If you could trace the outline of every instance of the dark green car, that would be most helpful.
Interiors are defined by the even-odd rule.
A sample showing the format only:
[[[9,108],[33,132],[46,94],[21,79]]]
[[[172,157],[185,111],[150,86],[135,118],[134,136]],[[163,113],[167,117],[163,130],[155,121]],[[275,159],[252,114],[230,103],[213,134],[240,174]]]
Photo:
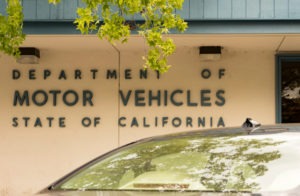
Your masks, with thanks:
[[[246,123],[242,128],[228,128],[186,132],[145,139],[126,145],[101,156],[93,160],[59,180],[39,194],[60,195],[177,195],[295,195],[300,195],[300,125],[290,125],[258,126]]]

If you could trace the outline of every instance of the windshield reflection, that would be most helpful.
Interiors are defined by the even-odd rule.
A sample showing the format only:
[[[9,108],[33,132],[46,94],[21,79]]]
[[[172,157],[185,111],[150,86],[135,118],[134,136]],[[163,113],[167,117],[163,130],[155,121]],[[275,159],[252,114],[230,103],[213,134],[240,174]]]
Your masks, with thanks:
[[[131,148],[121,151],[107,158],[80,172],[59,186],[58,189],[84,190],[137,190],[199,191],[204,190],[208,191],[249,192],[260,189],[260,185],[254,180],[259,176],[263,176],[268,170],[267,163],[278,159],[282,156],[276,146],[282,145],[283,141],[277,141],[270,139],[263,138],[257,139],[253,138],[225,137],[207,137],[202,138],[189,136],[184,138],[177,138],[166,140],[148,142],[136,145]]]

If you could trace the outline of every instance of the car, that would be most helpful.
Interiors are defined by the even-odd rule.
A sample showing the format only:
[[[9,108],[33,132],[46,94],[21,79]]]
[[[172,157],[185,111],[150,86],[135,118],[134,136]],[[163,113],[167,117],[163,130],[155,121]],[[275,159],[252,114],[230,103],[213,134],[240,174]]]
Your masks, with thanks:
[[[300,124],[282,124],[263,126],[248,117],[241,127],[225,128],[183,132],[144,139],[131,143],[100,156],[75,170],[38,193],[45,195],[107,195],[111,196],[118,195],[218,195],[300,195]]]

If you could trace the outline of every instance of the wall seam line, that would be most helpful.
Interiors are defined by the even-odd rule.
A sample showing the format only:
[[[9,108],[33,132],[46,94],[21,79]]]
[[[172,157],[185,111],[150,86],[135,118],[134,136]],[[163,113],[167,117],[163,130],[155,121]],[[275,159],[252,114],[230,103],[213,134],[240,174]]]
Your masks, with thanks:
[[[279,52],[280,48],[285,40],[286,39],[286,35],[284,35],[276,49],[276,53]]]
[[[120,117],[120,93],[119,93],[121,86],[120,71],[121,73],[121,53],[119,49],[114,45],[110,43],[111,45],[116,51],[118,55],[118,71],[119,69],[118,74],[118,100],[117,99],[118,103],[118,120]],[[118,125],[117,131],[118,129],[118,148],[120,145],[120,127],[118,123],[117,127]]]

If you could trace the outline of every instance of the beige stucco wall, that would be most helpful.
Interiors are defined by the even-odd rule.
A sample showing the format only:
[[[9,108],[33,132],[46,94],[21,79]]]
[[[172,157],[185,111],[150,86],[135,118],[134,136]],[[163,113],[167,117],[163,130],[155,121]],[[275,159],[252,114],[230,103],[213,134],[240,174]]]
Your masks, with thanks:
[[[258,120],[264,124],[275,123],[275,62],[274,51],[241,51],[232,51],[224,49],[221,60],[212,62],[199,61],[198,48],[180,47],[175,54],[169,61],[173,65],[169,72],[161,76],[158,81],[154,76],[146,81],[137,79],[127,80],[121,80],[121,89],[145,89],[145,95],[150,90],[154,91],[157,95],[157,89],[162,91],[166,89],[170,93],[178,89],[185,91],[182,95],[178,95],[177,100],[184,102],[183,106],[178,107],[168,102],[168,106],[157,106],[156,102],[150,107],[135,107],[133,101],[125,107],[121,107],[120,114],[127,117],[127,123],[130,124],[133,117],[137,117],[139,124],[143,124],[143,118],[145,117],[147,122],[150,126],[141,130],[135,126],[128,125],[120,130],[121,143],[126,143],[130,141],[142,137],[170,133],[177,131],[183,131],[189,129],[196,129],[203,128],[203,126],[198,126],[198,117],[205,117],[206,123],[205,128],[217,127],[219,119],[222,117],[226,126],[240,126],[247,116]],[[139,60],[143,52],[139,55],[130,51],[126,51],[121,54],[122,64],[122,69],[130,67],[134,70],[140,68],[136,62],[143,62]],[[200,90],[209,90],[212,92],[206,96],[210,98],[211,106],[200,106]],[[223,89],[226,93],[221,95],[225,98],[225,104],[221,106],[217,106],[214,102],[220,100],[216,97],[215,93]],[[186,90],[190,90],[191,102],[199,104],[197,106],[187,106]],[[212,76],[208,79],[204,79],[200,73],[205,69],[210,70]],[[182,125],[178,127],[174,127],[171,121],[178,116],[182,121]],[[186,117],[192,117],[192,126],[186,126]],[[168,122],[163,126],[161,121],[163,117],[168,117]],[[219,80],[220,72],[225,74]],[[159,119],[156,127],[155,116]]]
[[[198,47],[186,44],[179,44],[175,55],[170,58],[170,63],[172,67],[168,73],[161,75],[158,80],[155,72],[149,72],[148,79],[139,79],[139,72],[142,62],[141,56],[146,52],[141,45],[143,42],[137,41],[137,47],[116,47],[102,41],[98,41],[95,37],[82,38],[82,37],[29,36],[24,45],[40,47],[41,53],[40,63],[36,65],[27,65],[17,64],[14,59],[2,54],[0,58],[1,89],[0,94],[0,153],[1,157],[0,172],[0,195],[31,195],[83,163],[111,149],[134,140],[145,137],[193,129],[217,127],[220,117],[226,126],[240,126],[246,117],[251,117],[265,124],[275,123],[275,51],[273,47],[255,49],[247,46],[248,41],[244,43],[236,42],[237,48],[224,45],[223,54],[219,61],[207,62],[199,60]],[[93,106],[82,106],[81,102],[74,106],[67,106],[58,98],[57,106],[53,106],[51,97],[45,106],[37,106],[32,103],[28,106],[13,106],[13,98],[16,90],[28,90],[30,94],[37,90],[59,90],[64,91],[72,89],[79,93],[85,90],[93,91]],[[174,106],[169,100],[167,106],[154,104],[149,107],[147,94],[151,89],[154,93],[159,90],[170,93],[178,89],[184,92],[176,95],[176,100],[184,102],[182,106]],[[212,106],[208,107],[200,106],[200,92],[204,89],[211,91],[210,97]],[[82,126],[81,121],[85,116],[93,118],[100,117],[100,124],[87,128]],[[139,95],[146,98],[138,103],[145,103],[145,106],[134,106],[134,90],[142,90],[146,92]],[[132,93],[126,107],[120,99],[119,90],[125,93],[132,89]],[[219,100],[215,94],[219,90],[225,91],[222,95],[225,101],[225,105],[217,106],[214,102]],[[106,79],[107,70],[117,70],[120,75],[119,79]],[[19,79],[13,80],[11,72],[15,69],[19,70],[23,76]],[[72,75],[77,68],[82,72],[82,80],[75,80]],[[209,79],[201,78],[202,69],[208,69],[212,74]],[[66,126],[62,128],[57,125],[57,117],[65,117]],[[36,80],[31,80],[27,77],[30,69],[36,70]],[[42,120],[43,127],[34,127],[33,120],[38,117]],[[206,118],[206,127],[198,126],[197,117]],[[67,74],[68,80],[59,80],[58,75],[63,69]],[[52,76],[44,80],[42,74],[45,69],[51,70]],[[216,45],[227,38],[220,36],[213,39],[212,44]],[[198,104],[197,106],[187,106],[187,93],[189,89],[191,102]],[[177,127],[172,126],[173,118],[181,119],[181,125]],[[46,117],[54,117],[52,128],[47,126]],[[90,69],[98,69],[97,77],[93,80]],[[14,128],[12,120],[15,116],[19,118],[19,125]],[[31,117],[27,128],[22,121],[23,117]],[[126,79],[124,73],[126,68],[130,71],[132,79]],[[168,117],[168,122],[163,126],[161,121],[163,117]],[[124,127],[118,126],[119,117],[126,117],[121,122]],[[220,80],[218,75],[220,69],[225,70]],[[280,38],[275,38],[274,45],[279,44]],[[131,122],[135,116],[139,125]],[[186,118],[192,119],[192,123],[186,124]],[[146,124],[142,125],[145,118]]]

